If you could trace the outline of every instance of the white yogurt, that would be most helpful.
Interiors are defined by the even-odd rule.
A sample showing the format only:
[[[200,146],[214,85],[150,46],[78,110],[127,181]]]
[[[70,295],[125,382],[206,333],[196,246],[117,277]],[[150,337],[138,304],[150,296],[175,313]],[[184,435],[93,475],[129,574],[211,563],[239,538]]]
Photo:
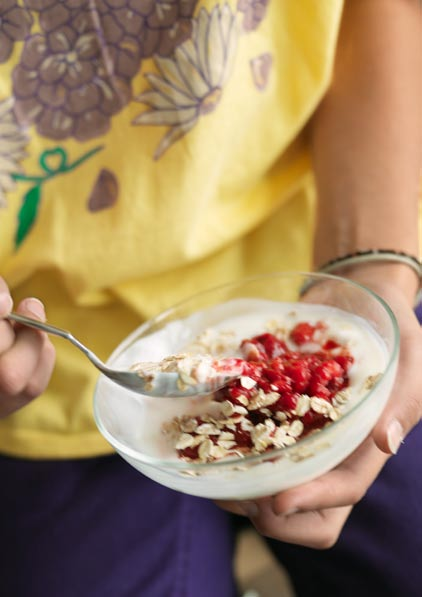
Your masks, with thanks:
[[[301,303],[284,303],[255,299],[236,299],[194,314],[187,318],[169,323],[162,329],[136,342],[118,358],[114,365],[127,368],[140,361],[159,361],[171,355],[189,352],[198,348],[196,341],[206,331],[207,342],[212,347],[212,341],[224,336],[225,351],[217,342],[219,350],[217,356],[241,356],[236,349],[242,340],[278,328],[284,328],[287,334],[298,322],[306,321],[312,325],[321,320],[327,327],[326,335],[346,347],[355,360],[349,371],[350,387],[350,398],[347,403],[347,410],[367,392],[366,382],[371,376],[375,377],[384,371],[388,358],[386,345],[365,320],[359,317],[330,306]],[[151,456],[169,460],[178,458],[174,449],[163,435],[161,430],[163,425],[174,417],[186,414],[193,415],[209,412],[210,398],[179,399],[149,398],[142,397],[143,404],[139,410],[139,425],[136,436],[131,440],[140,451]],[[307,346],[303,344],[302,349],[307,350]]]

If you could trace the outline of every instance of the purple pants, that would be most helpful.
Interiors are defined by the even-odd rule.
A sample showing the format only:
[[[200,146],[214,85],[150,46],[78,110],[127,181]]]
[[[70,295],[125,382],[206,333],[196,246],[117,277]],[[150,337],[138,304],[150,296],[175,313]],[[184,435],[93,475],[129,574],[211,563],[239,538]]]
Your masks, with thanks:
[[[269,540],[270,547],[277,558],[289,571],[297,597],[420,597],[422,593],[422,424],[420,424],[409,434],[397,455],[391,458],[363,500],[355,506],[336,545],[331,549],[319,551]]]
[[[209,501],[180,494],[164,488],[144,477],[116,455],[101,458],[63,462],[30,462],[0,457],[0,593],[1,597],[233,597],[235,592],[232,570],[233,536],[230,517]]]

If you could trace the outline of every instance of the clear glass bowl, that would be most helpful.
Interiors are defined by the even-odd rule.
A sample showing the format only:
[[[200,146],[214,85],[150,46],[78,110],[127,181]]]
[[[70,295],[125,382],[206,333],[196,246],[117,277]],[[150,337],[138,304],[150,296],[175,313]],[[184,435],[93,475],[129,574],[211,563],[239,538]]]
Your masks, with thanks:
[[[140,360],[159,360],[168,354],[163,354],[158,340],[166,325],[171,324],[172,354],[176,353],[199,334],[227,317],[227,308],[220,308],[229,301],[233,301],[233,310],[238,314],[244,299],[262,299],[270,301],[293,303],[297,302],[332,306],[364,319],[381,340],[386,354],[384,371],[370,390],[363,393],[359,399],[345,414],[322,429],[287,447],[274,449],[261,454],[207,463],[187,463],[170,454],[161,429],[163,423],[182,413],[195,414],[206,411],[209,397],[182,398],[153,398],[135,394],[118,386],[104,376],[100,376],[94,394],[94,413],[97,426],[105,438],[125,460],[145,475],[165,486],[189,494],[215,499],[248,499],[271,494],[313,479],[335,466],[349,455],[367,436],[377,421],[389,397],[394,381],[398,359],[399,331],[393,314],[385,302],[369,290],[353,282],[336,276],[295,272],[287,272],[262,276],[232,283],[197,294],[142,325],[117,347],[108,361],[109,366],[125,368]]]

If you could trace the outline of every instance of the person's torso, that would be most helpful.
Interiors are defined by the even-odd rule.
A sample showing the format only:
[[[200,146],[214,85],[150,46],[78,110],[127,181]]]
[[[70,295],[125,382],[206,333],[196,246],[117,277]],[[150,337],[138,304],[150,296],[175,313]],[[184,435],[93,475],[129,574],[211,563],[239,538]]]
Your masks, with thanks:
[[[270,227],[288,217],[290,227],[299,222],[298,208],[285,207],[285,218],[279,215],[284,203],[298,191],[310,169],[299,135],[329,83],[342,2],[338,0],[302,0],[298,2],[271,0],[194,1],[107,0],[27,0],[23,3],[9,0],[0,7],[0,267],[16,298],[35,293],[45,301],[50,319],[83,334],[104,356],[135,323],[202,287],[254,271],[285,266],[287,256],[292,264],[303,263],[310,245],[300,242],[300,233],[282,236]],[[0,425],[5,430],[37,427],[49,407],[57,434],[94,428],[87,411],[95,373],[60,345],[58,365],[50,390],[30,407]],[[78,415],[64,415],[57,396],[63,395],[67,405],[80,391],[85,405]],[[113,322],[113,333],[94,331],[106,321]]]

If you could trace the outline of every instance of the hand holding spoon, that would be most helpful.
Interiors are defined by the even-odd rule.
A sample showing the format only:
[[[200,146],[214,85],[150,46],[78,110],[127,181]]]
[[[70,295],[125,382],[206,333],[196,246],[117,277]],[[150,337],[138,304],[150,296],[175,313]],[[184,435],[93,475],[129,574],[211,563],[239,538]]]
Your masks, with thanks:
[[[185,397],[209,394],[216,391],[241,374],[235,369],[224,370],[210,369],[209,375],[204,378],[196,380],[192,379],[188,381],[180,375],[178,371],[166,371],[160,370],[160,363],[138,363],[135,368],[126,370],[116,370],[107,366],[90,350],[68,331],[46,323],[13,312],[8,315],[7,319],[26,326],[32,327],[68,340],[88,357],[91,362],[99,371],[119,385],[125,388],[141,394],[156,397]]]

